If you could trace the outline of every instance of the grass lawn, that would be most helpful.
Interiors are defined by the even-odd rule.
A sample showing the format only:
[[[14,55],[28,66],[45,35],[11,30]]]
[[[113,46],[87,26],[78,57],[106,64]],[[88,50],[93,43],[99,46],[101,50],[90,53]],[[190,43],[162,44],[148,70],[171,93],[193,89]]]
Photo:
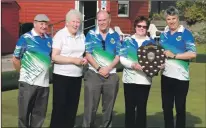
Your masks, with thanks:
[[[200,54],[206,54],[206,44],[196,44],[197,49],[197,53]]]
[[[206,64],[204,64],[192,63],[190,68],[191,78],[190,87],[187,99],[187,126],[191,128],[192,127],[206,127],[206,92],[205,94],[206,88],[206,79],[205,81],[206,75],[205,76],[206,68]],[[163,118],[161,106],[160,87],[160,77],[158,76],[154,78],[153,83],[149,97],[148,104],[148,111],[147,115],[148,119],[148,127],[163,127]],[[18,92],[17,90],[13,90],[13,91],[2,92],[2,127],[17,127],[17,96]],[[115,115],[113,119],[113,126],[119,127],[124,126],[124,100],[122,84],[121,82],[120,86],[119,91],[115,105],[114,111]],[[81,125],[82,120],[83,108],[84,104],[83,99],[83,89],[82,87],[81,96],[77,117],[76,123],[78,126]],[[52,107],[51,109],[52,99],[52,89],[51,87],[50,93],[49,104],[46,118],[44,124],[45,127],[48,127],[50,122],[51,113]],[[97,116],[97,121],[99,125],[101,122],[101,107],[100,105]],[[121,73],[119,73],[120,77],[121,79]]]

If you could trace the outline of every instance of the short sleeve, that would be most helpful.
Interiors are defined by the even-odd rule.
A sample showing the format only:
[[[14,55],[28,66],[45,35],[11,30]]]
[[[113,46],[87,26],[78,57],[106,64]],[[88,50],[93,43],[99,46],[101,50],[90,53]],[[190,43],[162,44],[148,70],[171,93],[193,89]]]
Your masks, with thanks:
[[[164,42],[164,34],[162,32],[160,35],[160,41],[159,39],[160,44],[163,44]]]
[[[59,30],[59,33],[58,31],[54,37],[53,36],[52,44],[52,48],[55,48],[61,50],[62,48],[62,43],[63,45],[62,38],[62,34]]]
[[[120,51],[120,56],[122,56],[126,58],[127,58],[128,52],[128,41],[130,41],[129,38],[125,38],[122,43]]]
[[[121,48],[120,52],[121,50],[120,60],[121,64],[125,67],[127,68],[131,68],[132,63],[134,62],[132,58],[134,57],[130,56],[129,57],[129,52],[135,53],[134,52],[129,50],[132,50],[131,45],[132,41],[133,42],[132,38],[128,37],[127,37],[123,40]]]
[[[85,36],[86,35],[82,34],[82,37],[84,41],[86,40]]]
[[[186,52],[192,52],[196,53],[196,48],[194,38],[191,32],[187,30],[185,30],[183,38],[184,41],[186,46]]]
[[[26,41],[23,35],[18,39],[18,40],[16,44],[16,45],[13,55],[14,56],[17,58],[20,58],[21,59],[26,50],[27,47],[26,42]]]
[[[85,48],[86,52],[92,54],[93,48],[93,43],[91,33],[90,35],[91,29],[87,34],[85,40]]]
[[[120,56],[120,54],[121,44],[119,35],[115,32],[116,40],[116,55],[119,56]]]

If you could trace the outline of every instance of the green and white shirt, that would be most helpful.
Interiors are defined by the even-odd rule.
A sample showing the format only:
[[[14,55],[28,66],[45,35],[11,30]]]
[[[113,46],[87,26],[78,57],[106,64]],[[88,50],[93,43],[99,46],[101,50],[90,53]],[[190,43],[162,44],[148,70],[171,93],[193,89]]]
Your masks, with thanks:
[[[166,27],[164,32],[160,35],[160,43],[165,50],[169,50],[173,53],[176,54],[180,54],[186,52],[191,52],[196,53],[196,47],[194,42],[194,38],[192,35],[192,33],[181,25],[178,30],[179,31],[175,32],[172,36],[171,34],[168,26]],[[163,71],[163,75],[180,80],[183,80],[188,81],[189,79],[189,60],[170,59],[166,59],[165,65],[165,69]]]
[[[124,66],[123,75],[122,79],[123,83],[144,84],[142,85],[151,85],[152,79],[152,78],[147,76],[143,71],[139,70],[133,70],[131,66],[132,66],[133,63],[138,63],[138,55],[137,51],[140,46],[144,46],[150,43],[154,43],[154,40],[146,36],[147,37],[139,38],[139,39],[134,36],[136,35],[133,35],[133,36],[125,38],[122,45],[121,52],[122,53],[120,57],[120,61],[123,66]]]
[[[121,47],[120,38],[118,34],[110,28],[106,37],[104,41],[98,29],[94,29],[89,31],[86,37],[85,46],[86,44],[86,52],[91,54],[95,60],[101,67],[108,66],[112,63],[115,57],[120,55],[120,49]],[[90,69],[96,72],[97,73],[96,69],[89,65],[89,69]],[[115,68],[109,73],[116,73],[116,68]]]
[[[13,56],[14,56],[19,59],[20,59],[21,63],[20,76],[19,81],[22,81],[27,83],[31,85],[35,85],[44,87],[48,87],[49,85],[49,69],[51,62],[50,54],[51,52],[52,39],[46,33],[42,39],[33,29],[29,32],[28,32],[21,36],[16,45]]]

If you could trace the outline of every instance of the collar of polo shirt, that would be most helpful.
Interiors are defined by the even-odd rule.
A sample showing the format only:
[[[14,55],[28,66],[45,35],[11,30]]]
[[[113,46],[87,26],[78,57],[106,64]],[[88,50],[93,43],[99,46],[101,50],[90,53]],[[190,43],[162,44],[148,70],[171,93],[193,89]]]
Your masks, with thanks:
[[[183,33],[185,29],[182,24],[181,26],[180,24],[180,27],[179,27],[177,32],[179,32]],[[164,32],[166,32],[170,31],[169,26],[166,26]]]
[[[65,25],[64,30],[68,33],[67,36],[69,37],[73,37],[73,36],[69,31],[67,27]],[[79,38],[77,37],[81,36],[81,32],[79,31],[78,31],[75,36],[75,38]]]
[[[32,36],[39,36],[39,34],[35,32],[34,27],[31,31]],[[48,37],[45,33],[44,36],[45,38],[49,38]]]
[[[115,31],[111,28],[109,28],[109,32],[108,30],[109,34],[113,34],[114,32]],[[100,34],[98,26],[95,31],[96,34]]]
[[[138,42],[137,40],[141,39],[144,40],[149,40],[151,39],[147,36],[143,37],[138,39],[135,35],[134,33],[131,37],[132,38],[136,40]]]

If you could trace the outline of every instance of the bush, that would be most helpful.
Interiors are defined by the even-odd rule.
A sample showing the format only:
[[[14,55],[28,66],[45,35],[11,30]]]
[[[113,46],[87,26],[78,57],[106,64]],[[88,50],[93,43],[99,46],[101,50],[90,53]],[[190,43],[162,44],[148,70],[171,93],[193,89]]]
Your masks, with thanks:
[[[197,32],[193,32],[193,35],[195,39],[195,43],[196,42],[199,44],[206,44],[206,23],[203,28],[202,27],[201,31]]]
[[[188,25],[192,25],[196,23],[197,22],[205,21],[206,19],[206,1],[204,0],[198,0],[190,1],[192,0],[188,0],[184,1],[178,1],[176,4],[177,7],[180,11],[180,15],[183,15]]]
[[[185,13],[184,18],[185,16],[186,22],[189,24],[187,25],[192,25],[196,23],[197,22],[205,21],[206,19],[206,13],[204,9],[199,7],[197,6],[199,5],[194,4],[190,7],[188,7],[185,9]]]
[[[160,15],[159,13],[153,13],[152,18],[154,20],[164,20],[165,19],[164,14],[164,9],[161,13],[160,11]]]
[[[177,1],[176,6],[179,11],[180,11],[180,15],[184,16],[185,8],[189,7],[193,5],[193,2],[190,0],[186,0],[182,1]]]

